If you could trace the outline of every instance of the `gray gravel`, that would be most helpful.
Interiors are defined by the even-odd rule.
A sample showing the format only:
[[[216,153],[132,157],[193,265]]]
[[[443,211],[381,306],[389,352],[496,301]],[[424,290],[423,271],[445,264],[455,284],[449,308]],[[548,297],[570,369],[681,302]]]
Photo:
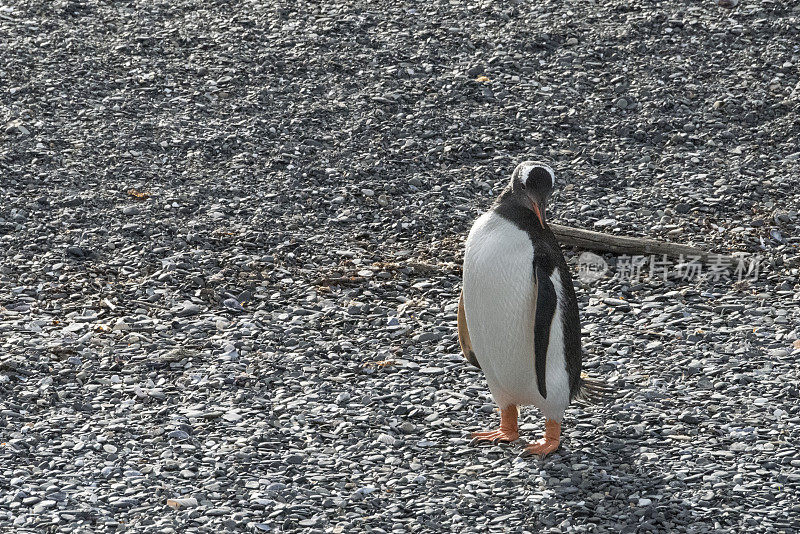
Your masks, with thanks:
[[[800,485],[798,355],[800,156],[800,9],[789,2],[487,2],[255,3],[202,1],[0,0],[0,532],[38,532],[800,532]],[[464,363],[458,351],[455,324],[463,240],[472,220],[495,198],[516,163],[530,156],[550,159],[560,178],[551,216],[555,222],[614,233],[653,236],[721,251],[759,253],[764,261],[757,281],[652,279],[632,283],[608,277],[578,286],[589,372],[614,383],[620,392],[608,406],[569,409],[563,449],[544,461],[517,458],[520,445],[469,447],[468,432],[498,423],[482,374]],[[531,410],[524,414],[523,436],[532,440],[541,432],[542,420]]]

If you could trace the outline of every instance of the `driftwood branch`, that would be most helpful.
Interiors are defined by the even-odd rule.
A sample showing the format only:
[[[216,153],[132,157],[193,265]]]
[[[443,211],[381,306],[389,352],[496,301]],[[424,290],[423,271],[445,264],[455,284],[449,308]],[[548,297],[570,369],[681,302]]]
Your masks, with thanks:
[[[584,250],[627,255],[665,255],[676,258],[683,256],[686,261],[699,261],[703,263],[711,263],[715,262],[734,263],[733,256],[710,252],[691,246],[660,241],[649,238],[637,238],[613,235],[550,223],[549,226],[560,243],[567,246],[574,246]],[[461,273],[461,266],[453,263],[430,264],[412,261],[402,263],[392,263],[384,262],[372,264],[373,270],[392,271],[409,269],[417,275],[426,275],[433,272]],[[329,290],[330,286],[357,285],[366,283],[371,279],[352,272],[344,275],[318,278],[312,282],[324,290]]]
[[[731,261],[731,256],[706,251],[690,246],[660,241],[648,238],[637,238],[613,235],[555,224],[549,224],[551,229],[560,243],[569,246],[575,246],[582,249],[610,253],[633,255],[665,255],[673,257],[683,256],[688,259],[692,257],[699,257],[701,262],[706,263],[722,260]]]

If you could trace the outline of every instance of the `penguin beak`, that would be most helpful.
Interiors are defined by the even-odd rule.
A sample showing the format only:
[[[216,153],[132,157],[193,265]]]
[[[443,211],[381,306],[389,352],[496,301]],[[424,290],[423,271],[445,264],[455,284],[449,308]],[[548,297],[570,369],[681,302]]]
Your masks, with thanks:
[[[543,229],[545,227],[544,223],[545,215],[545,208],[544,203],[538,202],[533,200],[531,203],[533,210],[539,221]]]

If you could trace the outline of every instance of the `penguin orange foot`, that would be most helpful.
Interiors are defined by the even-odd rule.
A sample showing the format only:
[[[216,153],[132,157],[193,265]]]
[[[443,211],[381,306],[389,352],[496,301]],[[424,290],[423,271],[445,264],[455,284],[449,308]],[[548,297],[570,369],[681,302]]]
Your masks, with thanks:
[[[505,408],[501,409],[501,421],[500,428],[497,430],[482,432],[476,432],[472,434],[473,439],[473,443],[483,441],[489,441],[493,442],[504,441],[511,442],[515,441],[519,438],[518,425],[518,408],[514,404]]]
[[[534,455],[538,455],[543,458],[558,449],[560,445],[560,423],[554,420],[547,420],[545,426],[545,433],[544,437],[537,441],[526,446],[524,456]]]

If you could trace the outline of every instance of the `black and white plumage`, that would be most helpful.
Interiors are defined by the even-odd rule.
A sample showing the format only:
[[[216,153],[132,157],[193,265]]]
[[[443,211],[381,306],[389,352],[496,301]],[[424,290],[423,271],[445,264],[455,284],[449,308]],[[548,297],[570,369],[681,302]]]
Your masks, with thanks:
[[[555,184],[554,171],[547,164],[527,160],[517,166],[508,185],[491,208],[474,223],[467,240],[464,261],[462,294],[459,309],[459,337],[465,357],[484,371],[492,396],[501,409],[503,422],[500,431],[478,434],[477,438],[514,440],[518,436],[516,428],[517,406],[532,405],[540,409],[547,420],[550,438],[529,447],[530,452],[546,454],[558,446],[560,423],[571,400],[579,396],[599,392],[602,387],[581,377],[580,323],[577,302],[570,273],[560,248],[545,219],[547,201]]]

